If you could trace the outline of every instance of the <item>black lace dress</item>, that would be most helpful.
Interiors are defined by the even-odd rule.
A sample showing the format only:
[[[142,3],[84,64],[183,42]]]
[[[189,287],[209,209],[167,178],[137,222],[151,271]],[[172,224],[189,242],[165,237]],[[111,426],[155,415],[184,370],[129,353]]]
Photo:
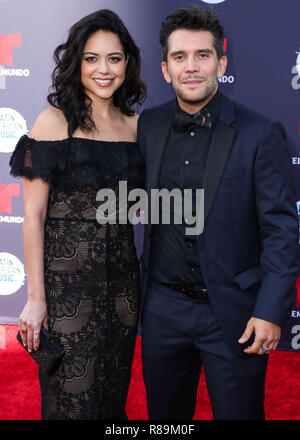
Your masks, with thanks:
[[[119,181],[127,181],[128,190],[144,186],[144,164],[137,144],[133,142],[113,142],[74,138],[57,141],[36,141],[24,135],[19,141],[10,161],[11,173],[14,177],[23,176],[32,179],[39,177],[50,184],[48,208],[44,232],[44,273],[49,329],[54,335],[59,337],[65,353],[62,364],[53,375],[45,376],[40,372],[42,404],[42,419],[126,419],[125,407],[137,330],[140,288],[140,276],[132,224],[99,224],[96,219],[96,211],[100,203],[96,201],[96,194],[100,188],[112,188],[118,200]]]

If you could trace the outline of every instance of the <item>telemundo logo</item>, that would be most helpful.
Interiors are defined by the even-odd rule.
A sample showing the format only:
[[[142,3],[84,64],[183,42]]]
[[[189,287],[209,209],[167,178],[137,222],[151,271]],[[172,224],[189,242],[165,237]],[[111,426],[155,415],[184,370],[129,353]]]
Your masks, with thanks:
[[[235,77],[232,75],[229,76],[225,75],[219,78],[218,79],[219,82],[225,84],[223,83],[227,83],[231,84],[235,81]]]

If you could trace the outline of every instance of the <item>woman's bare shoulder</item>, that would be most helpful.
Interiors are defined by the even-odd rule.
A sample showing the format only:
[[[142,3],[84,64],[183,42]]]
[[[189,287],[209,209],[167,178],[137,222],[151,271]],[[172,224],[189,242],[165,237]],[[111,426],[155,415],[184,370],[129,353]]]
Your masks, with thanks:
[[[68,125],[65,117],[62,111],[56,108],[47,108],[39,114],[29,134],[29,137],[39,140],[49,140],[53,141],[66,139],[68,136]]]
[[[131,132],[135,135],[133,136],[136,137],[137,131],[137,126],[139,115],[137,114],[135,114],[131,116],[126,116],[126,123]]]
[[[134,127],[138,126],[137,125],[138,120],[139,116],[136,112],[135,114],[129,117],[128,118],[129,123]]]

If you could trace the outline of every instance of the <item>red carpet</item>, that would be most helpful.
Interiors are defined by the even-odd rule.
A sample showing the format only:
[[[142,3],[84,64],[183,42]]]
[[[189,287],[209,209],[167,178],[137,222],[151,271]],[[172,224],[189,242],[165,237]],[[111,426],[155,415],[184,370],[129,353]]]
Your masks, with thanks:
[[[37,367],[35,363],[15,339],[18,326],[6,326],[0,325],[0,366],[1,370],[0,381],[0,420],[40,420],[40,392],[37,374]],[[266,386],[266,417],[270,420],[300,420],[300,354],[296,352],[276,351],[270,355]],[[127,405],[127,415],[130,420],[147,420],[146,397],[141,368],[140,337],[138,337],[136,346],[132,376]],[[199,384],[197,408],[195,418],[205,420],[211,419],[211,410],[203,374]]]

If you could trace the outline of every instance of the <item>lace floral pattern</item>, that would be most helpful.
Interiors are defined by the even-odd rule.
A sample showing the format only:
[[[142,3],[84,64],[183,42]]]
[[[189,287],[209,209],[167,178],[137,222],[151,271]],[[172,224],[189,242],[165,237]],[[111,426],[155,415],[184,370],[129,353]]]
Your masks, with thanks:
[[[49,202],[44,234],[44,270],[49,330],[59,338],[65,353],[62,364],[52,376],[46,376],[39,372],[42,400],[42,419],[82,420],[101,419],[126,419],[125,406],[130,377],[138,320],[140,288],[140,276],[132,224],[101,225],[96,222],[96,193],[101,188],[113,188],[118,199],[118,185],[120,180],[127,180],[128,190],[143,186],[144,166],[137,144],[128,142],[104,142],[73,138],[60,141],[36,141],[25,136],[20,139],[10,161],[12,176],[24,176],[30,179],[41,178],[50,184]]]

